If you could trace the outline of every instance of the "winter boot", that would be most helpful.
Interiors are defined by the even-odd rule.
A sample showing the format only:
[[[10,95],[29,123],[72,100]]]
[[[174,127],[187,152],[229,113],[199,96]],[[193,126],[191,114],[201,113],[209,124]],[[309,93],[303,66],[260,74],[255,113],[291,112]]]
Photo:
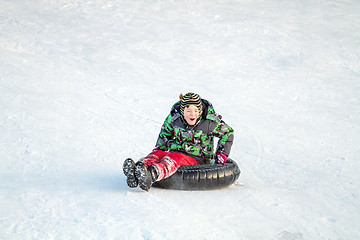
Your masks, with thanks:
[[[138,180],[140,188],[148,192],[151,186],[157,179],[159,174],[157,169],[156,166],[153,165],[148,168],[141,162],[139,162],[136,164],[135,175]]]
[[[135,162],[130,158],[128,158],[124,161],[123,166],[123,172],[124,174],[127,178],[127,185],[131,188],[136,188],[138,185],[138,179],[136,178],[135,171],[136,167]]]

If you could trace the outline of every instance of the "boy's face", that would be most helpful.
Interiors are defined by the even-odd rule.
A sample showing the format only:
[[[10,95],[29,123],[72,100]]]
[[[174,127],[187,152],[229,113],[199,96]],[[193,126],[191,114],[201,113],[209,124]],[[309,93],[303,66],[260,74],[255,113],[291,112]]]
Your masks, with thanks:
[[[200,115],[198,108],[194,105],[190,105],[186,107],[185,106],[184,113],[184,118],[188,124],[192,126],[195,125],[196,122]]]

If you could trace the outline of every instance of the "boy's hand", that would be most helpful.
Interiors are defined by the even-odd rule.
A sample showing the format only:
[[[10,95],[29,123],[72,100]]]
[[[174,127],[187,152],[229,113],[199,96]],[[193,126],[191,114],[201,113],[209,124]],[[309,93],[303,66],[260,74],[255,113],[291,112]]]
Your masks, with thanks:
[[[225,164],[227,160],[227,156],[225,154],[221,153],[216,153],[216,162],[220,164],[224,164],[223,165]]]

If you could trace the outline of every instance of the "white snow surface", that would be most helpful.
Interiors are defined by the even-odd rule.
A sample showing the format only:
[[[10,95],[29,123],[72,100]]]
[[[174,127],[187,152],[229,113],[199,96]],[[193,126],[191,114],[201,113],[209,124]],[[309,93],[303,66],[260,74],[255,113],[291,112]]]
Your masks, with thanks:
[[[157,1],[133,0],[0,0],[0,239],[258,239],[281,240],[324,239],[360,239],[360,51],[360,3],[356,0],[309,0],[297,1],[275,0],[161,0]],[[180,94],[194,91],[214,104],[215,109],[235,131],[235,140],[230,157],[237,161],[242,172],[238,181],[226,189],[211,191],[180,191],[151,188],[149,192],[128,188],[121,164],[128,156],[136,160],[149,153],[154,146],[162,123]]]

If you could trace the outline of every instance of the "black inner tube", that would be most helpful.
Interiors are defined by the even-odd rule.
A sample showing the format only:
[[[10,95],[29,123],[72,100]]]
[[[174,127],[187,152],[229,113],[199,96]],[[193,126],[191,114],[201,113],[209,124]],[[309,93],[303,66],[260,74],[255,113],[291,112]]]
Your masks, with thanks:
[[[168,178],[162,180],[154,183],[153,187],[168,189],[181,190],[211,190],[223,188],[232,184],[238,179],[240,174],[240,170],[236,162],[228,157],[228,159],[225,165],[217,164],[188,165],[179,168],[176,173]]]

